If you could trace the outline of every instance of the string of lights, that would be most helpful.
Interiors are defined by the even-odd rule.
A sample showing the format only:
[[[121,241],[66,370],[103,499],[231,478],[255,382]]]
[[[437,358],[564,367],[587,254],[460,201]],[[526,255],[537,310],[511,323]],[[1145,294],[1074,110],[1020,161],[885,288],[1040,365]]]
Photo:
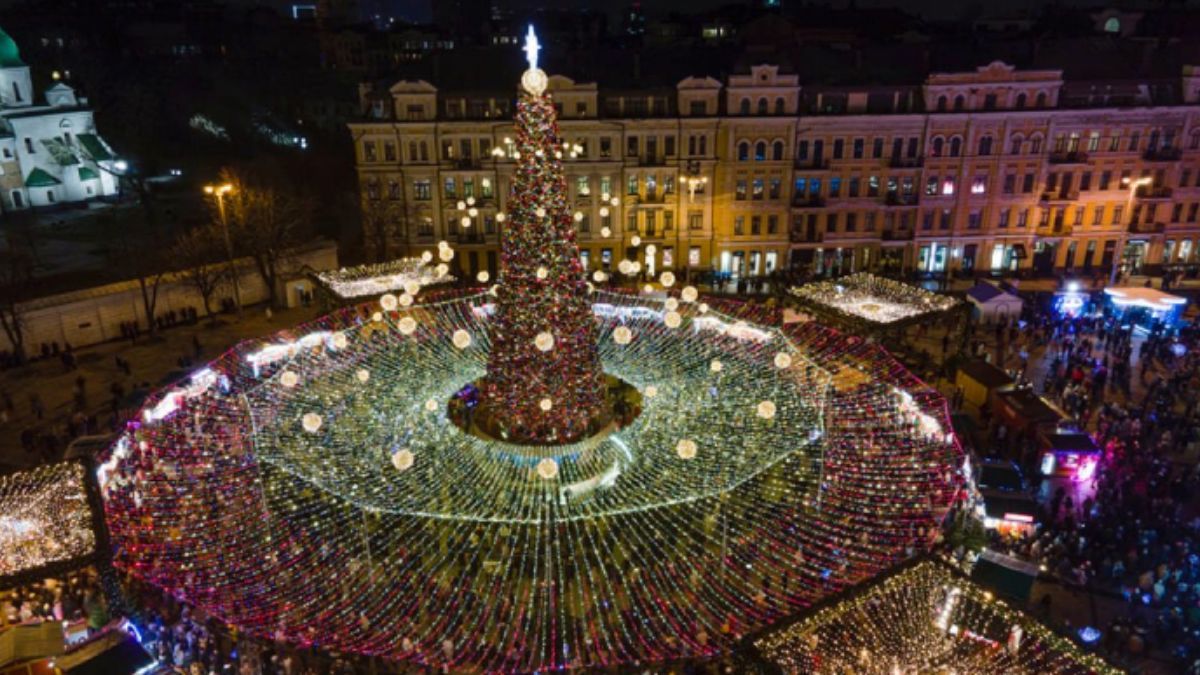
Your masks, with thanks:
[[[56,563],[83,557],[94,553],[96,544],[91,511],[88,505],[83,480],[83,468],[78,462],[63,462],[0,476],[0,577],[10,576]]]
[[[901,282],[867,273],[858,273],[837,279],[814,282],[790,289],[790,293],[808,306],[826,310],[837,315],[883,325],[915,319],[928,314],[945,311],[957,304],[956,300]]]

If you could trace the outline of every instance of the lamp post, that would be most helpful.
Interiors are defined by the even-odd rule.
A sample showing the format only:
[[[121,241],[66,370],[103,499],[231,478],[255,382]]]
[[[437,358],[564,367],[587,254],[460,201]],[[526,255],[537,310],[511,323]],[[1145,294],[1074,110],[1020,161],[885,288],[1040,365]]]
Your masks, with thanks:
[[[1129,225],[1123,227],[1119,235],[1117,250],[1114,253],[1114,259],[1109,282],[1109,286],[1115,286],[1119,270],[1124,260],[1127,234],[1129,229],[1137,224],[1133,212],[1133,203],[1138,187],[1148,186],[1153,183],[1153,177],[1145,176],[1137,179],[1126,178],[1122,179],[1122,185],[1128,186],[1128,195],[1126,209],[1130,214],[1130,220]]]
[[[204,193],[216,198],[219,215],[222,226],[224,240],[227,256],[228,269],[233,285],[236,310],[240,319],[242,312],[242,305],[238,275],[235,269],[233,252],[224,202],[224,196],[234,191],[234,186],[229,183],[217,185],[204,185]]]

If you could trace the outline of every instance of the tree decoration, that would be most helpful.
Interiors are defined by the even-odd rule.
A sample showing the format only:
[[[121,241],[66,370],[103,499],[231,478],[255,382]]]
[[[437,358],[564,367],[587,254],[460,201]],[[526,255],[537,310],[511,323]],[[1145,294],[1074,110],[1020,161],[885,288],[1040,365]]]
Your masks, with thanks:
[[[92,514],[83,480],[84,468],[78,461],[66,461],[0,476],[0,580],[12,579],[19,575],[28,575],[49,565],[59,565],[72,561],[83,561],[95,552],[96,538],[92,528]]]

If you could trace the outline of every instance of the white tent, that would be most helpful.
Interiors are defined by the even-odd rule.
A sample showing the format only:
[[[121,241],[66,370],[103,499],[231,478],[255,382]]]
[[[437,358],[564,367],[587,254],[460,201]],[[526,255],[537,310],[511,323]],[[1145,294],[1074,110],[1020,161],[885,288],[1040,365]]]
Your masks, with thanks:
[[[1014,320],[1020,315],[1023,305],[1021,298],[1014,293],[987,282],[980,282],[966,293],[966,299],[973,307],[974,314],[983,322],[992,322],[1002,319]]]

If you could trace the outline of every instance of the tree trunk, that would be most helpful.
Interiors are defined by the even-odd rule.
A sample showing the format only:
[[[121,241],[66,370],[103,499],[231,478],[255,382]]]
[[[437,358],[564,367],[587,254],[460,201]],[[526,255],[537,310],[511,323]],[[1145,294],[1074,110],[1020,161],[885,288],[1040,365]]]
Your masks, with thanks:
[[[258,272],[267,288],[269,305],[272,309],[277,307],[277,291],[275,283],[277,275],[275,267],[276,267],[274,258],[266,254],[256,254],[254,258]]]
[[[148,321],[148,334],[152,337],[157,334],[157,324],[155,318],[155,313],[159,283],[161,279],[161,274],[155,276],[151,283],[145,275],[140,276],[138,280],[142,297],[145,315]]]
[[[0,321],[7,336],[13,346],[13,353],[19,363],[24,363],[26,359],[24,347],[24,338],[23,321],[17,310],[14,306],[0,312]]]

